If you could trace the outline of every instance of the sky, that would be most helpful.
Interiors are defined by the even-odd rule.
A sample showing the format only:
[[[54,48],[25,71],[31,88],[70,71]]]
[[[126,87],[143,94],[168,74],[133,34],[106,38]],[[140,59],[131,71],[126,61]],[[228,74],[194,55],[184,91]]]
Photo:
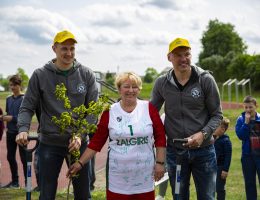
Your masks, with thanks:
[[[74,34],[78,42],[76,46],[76,58],[79,62],[95,71],[108,72],[116,72],[133,71],[142,76],[148,67],[153,67],[159,72],[165,68],[171,66],[167,59],[168,44],[177,37],[189,39],[192,50],[192,63],[198,62],[198,55],[202,51],[201,40],[204,31],[206,31],[209,20],[217,19],[221,22],[233,24],[236,31],[248,47],[247,54],[260,54],[260,0],[254,0],[131,0],[33,0],[0,0],[0,50],[1,54],[0,65],[0,74],[6,77],[17,72],[17,68],[23,68],[26,74],[31,75],[35,69],[40,67],[56,56],[51,48],[54,36],[57,32],[67,29]]]

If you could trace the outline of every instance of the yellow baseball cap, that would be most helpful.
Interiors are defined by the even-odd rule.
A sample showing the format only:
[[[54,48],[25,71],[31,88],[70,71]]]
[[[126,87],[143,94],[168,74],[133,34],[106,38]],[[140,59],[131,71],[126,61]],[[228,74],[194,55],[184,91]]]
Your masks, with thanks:
[[[59,32],[58,32],[55,37],[53,43],[53,44],[57,43],[61,43],[69,39],[73,39],[75,42],[76,44],[77,42],[74,35],[70,32],[66,30],[63,31]]]
[[[168,54],[172,52],[172,51],[178,47],[182,46],[186,47],[191,48],[188,40],[181,38],[176,38],[176,39],[172,41],[169,45],[169,50]]]

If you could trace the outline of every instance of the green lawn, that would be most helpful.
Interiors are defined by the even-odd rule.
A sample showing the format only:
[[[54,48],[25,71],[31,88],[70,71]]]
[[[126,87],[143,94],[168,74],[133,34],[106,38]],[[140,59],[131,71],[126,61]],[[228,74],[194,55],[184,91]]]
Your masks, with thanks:
[[[227,198],[225,199],[232,200],[242,200],[246,199],[245,194],[244,187],[244,183],[242,174],[240,158],[241,156],[241,141],[237,138],[234,130],[234,126],[237,118],[243,110],[237,109],[235,110],[224,110],[224,115],[230,119],[231,123],[229,128],[228,133],[232,142],[233,148],[232,161],[226,187],[227,193]],[[0,189],[0,199],[4,199],[25,200],[25,193],[24,189],[17,190],[13,189],[14,190],[4,189]],[[143,98],[148,99],[150,98],[150,96],[152,85],[150,84],[144,84],[143,89],[140,96]],[[98,190],[93,193],[93,200],[105,200],[105,192],[102,190]],[[7,92],[3,93],[1,91],[0,96],[0,105],[4,111],[5,103],[5,99],[8,93]],[[196,195],[193,181],[191,181],[191,200],[196,200]],[[66,192],[59,191],[57,195],[57,200],[66,199]],[[111,97],[117,99],[118,95],[108,91],[104,91]],[[169,187],[167,193],[166,199],[171,199],[171,192]],[[37,199],[39,194],[34,192],[32,194],[32,199]],[[258,102],[260,103],[260,97],[259,93],[254,93],[254,96],[257,97]],[[260,199],[260,191],[258,186],[258,199]]]
[[[5,107],[6,101],[5,100],[8,95],[10,95],[10,93],[8,92],[0,92],[0,109],[1,107],[4,113],[5,111]]]
[[[228,117],[231,121],[230,127],[229,128],[227,132],[232,142],[232,158],[231,165],[229,173],[227,180],[226,188],[227,194],[226,199],[229,200],[245,200],[246,198],[245,194],[243,177],[242,172],[240,159],[241,157],[241,143],[239,139],[237,137],[235,133],[234,127],[236,122],[237,117],[239,116],[242,111],[241,109],[236,109],[238,110],[224,110],[224,116]],[[191,190],[190,188],[191,194],[191,200],[196,200],[196,194],[193,180],[191,180]],[[171,192],[169,188],[170,187],[168,187],[166,200],[170,200],[171,198]],[[258,199],[260,199],[260,191],[258,186]]]
[[[236,110],[225,110],[224,115],[230,119],[231,123],[228,133],[231,139],[233,147],[232,160],[231,167],[230,169],[226,187],[227,193],[227,198],[225,199],[232,200],[244,200],[245,198],[244,183],[242,174],[240,158],[241,156],[241,143],[238,139],[235,134],[234,127],[236,120],[237,116],[243,111],[238,109]],[[11,198],[17,200],[23,200],[25,196],[25,191],[21,189],[19,190],[12,190],[0,189],[0,195],[1,199],[9,199]],[[102,190],[98,190],[93,193],[93,200],[105,200],[105,192]],[[191,181],[191,200],[196,200],[196,195],[193,181]],[[66,199],[66,192],[60,191],[57,195],[57,200]],[[171,194],[170,187],[168,187],[166,199],[171,200]],[[32,199],[37,199],[39,193],[32,193],[33,196]],[[260,200],[260,191],[258,186],[258,197]]]
[[[7,200],[24,200],[26,197],[26,193],[25,189],[0,189],[0,199],[2,200],[6,199]],[[105,191],[96,191],[92,193],[92,200],[105,200]],[[63,200],[67,199],[67,195],[66,191],[59,191],[57,194],[55,199],[58,200]],[[32,192],[31,195],[31,199],[34,200],[38,199],[39,197],[39,193],[37,192]],[[70,193],[69,198],[71,200],[73,200],[73,195],[71,194]]]

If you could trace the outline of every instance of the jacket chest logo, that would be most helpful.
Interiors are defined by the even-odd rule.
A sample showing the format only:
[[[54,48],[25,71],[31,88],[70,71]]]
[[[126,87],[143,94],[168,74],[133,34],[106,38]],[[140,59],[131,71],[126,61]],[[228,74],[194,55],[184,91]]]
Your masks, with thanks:
[[[199,88],[196,87],[191,90],[191,95],[192,97],[197,99],[198,98],[201,96],[201,90],[200,92]]]
[[[85,93],[86,91],[86,85],[83,83],[79,83],[77,86],[77,91],[80,93]]]

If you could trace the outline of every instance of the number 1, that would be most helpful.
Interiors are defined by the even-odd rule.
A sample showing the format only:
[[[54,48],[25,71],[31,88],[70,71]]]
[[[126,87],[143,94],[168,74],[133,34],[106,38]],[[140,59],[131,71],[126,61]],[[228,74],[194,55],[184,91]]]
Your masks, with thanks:
[[[132,125],[128,125],[128,126],[130,129],[130,135],[133,136],[133,130]]]

